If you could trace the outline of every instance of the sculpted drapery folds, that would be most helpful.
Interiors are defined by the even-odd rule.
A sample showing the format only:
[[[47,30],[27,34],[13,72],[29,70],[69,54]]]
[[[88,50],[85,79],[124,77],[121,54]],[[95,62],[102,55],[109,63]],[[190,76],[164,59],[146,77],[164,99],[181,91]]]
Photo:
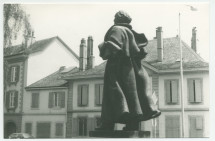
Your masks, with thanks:
[[[105,69],[104,82],[103,99],[101,116],[102,120],[102,125],[98,130],[113,130],[114,123],[121,123],[126,124],[125,130],[138,130],[138,123],[158,116],[161,114],[159,110],[153,110],[150,105],[147,92],[148,75],[146,71],[141,64],[141,60],[148,54],[144,50],[144,46],[146,46],[148,42],[144,34],[139,34],[133,30],[130,24],[131,20],[130,16],[126,12],[120,11],[115,14],[114,24],[107,32],[104,39],[104,42],[99,45],[100,55],[104,60],[107,60],[106,68]]]

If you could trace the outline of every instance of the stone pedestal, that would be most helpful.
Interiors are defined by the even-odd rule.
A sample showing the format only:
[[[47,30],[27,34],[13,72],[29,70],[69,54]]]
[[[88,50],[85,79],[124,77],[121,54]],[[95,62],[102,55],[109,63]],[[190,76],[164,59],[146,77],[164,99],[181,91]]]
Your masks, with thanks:
[[[90,137],[101,138],[150,138],[150,131],[128,131],[117,130],[113,131],[90,131],[89,134]]]

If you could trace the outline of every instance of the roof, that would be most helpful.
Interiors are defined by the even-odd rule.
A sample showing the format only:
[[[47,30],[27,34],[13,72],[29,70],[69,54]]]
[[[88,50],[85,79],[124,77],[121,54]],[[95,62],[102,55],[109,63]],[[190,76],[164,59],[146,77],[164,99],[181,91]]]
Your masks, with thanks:
[[[26,53],[30,54],[44,50],[47,46],[55,40],[57,39],[58,40],[65,46],[67,50],[73,54],[78,61],[79,59],[79,58],[77,54],[67,45],[63,41],[60,37],[57,36],[53,37],[37,41],[36,41],[26,49],[28,50],[26,52],[25,49],[24,44],[22,44],[14,46],[8,47],[4,49],[4,56],[6,56],[17,55],[21,53]]]
[[[148,54],[144,60],[146,62],[153,66],[159,70],[174,69],[176,69],[180,67],[180,61],[179,63],[180,57],[180,52],[179,39],[178,37],[174,37],[172,38],[165,38],[163,42],[163,60],[162,62],[158,62],[157,59],[157,41],[156,39],[150,40],[147,46],[146,45],[146,50]],[[195,68],[208,67],[208,63],[203,60],[199,55],[184,42],[182,41],[183,59],[183,66],[185,69],[188,68]]]
[[[64,72],[62,72],[66,69],[62,70],[59,70],[51,74],[46,77],[41,79],[42,80],[39,80],[36,82],[26,87],[26,89],[42,88],[53,87],[65,87],[67,85],[67,81],[62,79],[61,80],[61,76],[62,76]],[[71,67],[69,72],[71,74],[77,72],[79,69],[76,67]]]
[[[149,41],[147,46],[145,48],[148,54],[147,55],[145,59],[144,57],[143,63],[148,65],[152,67],[161,72],[168,70],[168,72],[175,71],[176,69],[179,70],[180,66],[180,62],[177,61],[180,59],[180,54],[179,39],[178,37],[174,37],[172,38],[165,38],[163,43],[164,45],[163,49],[163,53],[164,57],[162,62],[158,62],[157,57],[157,40],[155,39]],[[200,56],[189,47],[186,43],[182,41],[183,55],[183,66],[184,70],[196,70],[196,68],[203,68],[207,70],[208,70],[208,63],[203,60]],[[104,72],[106,64],[106,61],[95,67],[91,69],[84,71],[80,71],[74,74],[67,73],[67,74],[62,77],[65,79],[69,79],[74,78],[72,79],[81,78],[94,77],[99,76],[103,77]]]

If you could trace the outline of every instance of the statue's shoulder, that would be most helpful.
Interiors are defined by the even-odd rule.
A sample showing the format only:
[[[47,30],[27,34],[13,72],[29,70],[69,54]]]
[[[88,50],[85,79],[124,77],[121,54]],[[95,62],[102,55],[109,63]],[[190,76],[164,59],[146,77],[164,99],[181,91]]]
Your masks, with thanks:
[[[130,34],[132,34],[132,32],[128,27],[117,25],[116,25],[112,27],[112,31],[115,32],[122,32]]]

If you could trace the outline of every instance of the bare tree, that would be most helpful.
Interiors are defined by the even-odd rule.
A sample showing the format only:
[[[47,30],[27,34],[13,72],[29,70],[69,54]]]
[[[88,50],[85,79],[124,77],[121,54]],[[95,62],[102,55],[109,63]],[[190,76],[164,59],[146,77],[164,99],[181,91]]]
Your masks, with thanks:
[[[23,8],[20,4],[4,4],[4,39],[4,48],[5,48],[12,45],[12,40],[14,40],[16,39],[19,32],[23,32],[23,39],[25,33],[29,33],[31,30],[31,25],[29,21],[29,17],[26,13]]]

